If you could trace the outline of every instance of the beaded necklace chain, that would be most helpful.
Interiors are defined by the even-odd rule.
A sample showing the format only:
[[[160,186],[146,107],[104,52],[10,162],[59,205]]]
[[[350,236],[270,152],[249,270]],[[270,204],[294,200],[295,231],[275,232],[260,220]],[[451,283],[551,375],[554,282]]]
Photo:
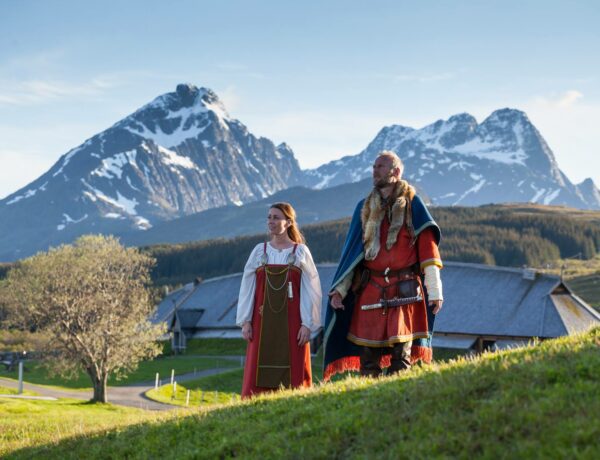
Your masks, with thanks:
[[[275,291],[279,291],[284,288],[287,282],[288,282],[289,266],[279,271],[281,272],[273,272],[268,269],[265,266],[266,280],[271,289]],[[279,275],[283,274],[284,272],[286,275],[284,281],[281,286],[277,287],[277,288],[272,285],[271,280],[270,280],[268,275]]]
[[[283,311],[283,310],[287,305],[287,297],[283,295],[283,300],[279,308],[274,308],[271,304],[271,302],[269,296],[266,296],[265,303],[269,309],[271,311],[276,314],[277,314]]]
[[[265,270],[265,276],[267,284],[274,292],[278,292],[284,289],[288,284],[289,274],[290,268],[294,263],[296,259],[295,250],[290,253],[287,260],[288,264],[287,266],[279,271],[274,271],[267,267],[266,242],[265,247],[261,260],[261,262]],[[271,311],[276,314],[281,312],[287,306],[287,297],[291,297],[291,285],[290,287],[288,296],[284,295],[282,303],[278,308],[273,308],[269,296],[265,294],[265,302]],[[278,276],[284,274],[285,272],[285,277],[283,283],[278,287],[273,286],[272,282],[269,277],[269,275]]]

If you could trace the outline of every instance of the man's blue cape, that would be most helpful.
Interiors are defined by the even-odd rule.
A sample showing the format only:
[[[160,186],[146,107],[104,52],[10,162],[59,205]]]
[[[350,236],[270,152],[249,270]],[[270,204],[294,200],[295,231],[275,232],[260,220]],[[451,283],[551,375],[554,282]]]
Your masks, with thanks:
[[[343,300],[344,310],[334,310],[329,301],[326,312],[324,346],[324,380],[339,372],[359,369],[359,347],[348,340],[347,337],[356,298],[351,289]],[[354,212],[350,226],[344,245],[340,261],[329,293],[364,259],[364,248],[362,238],[361,212],[364,202],[364,198],[358,204]],[[432,227],[438,245],[441,238],[440,230],[422,200],[416,194],[411,202],[412,221],[416,237],[426,228]],[[427,293],[425,292],[427,308],[428,328],[428,338],[414,339],[412,347],[412,360],[422,359],[427,362],[431,362],[431,341],[435,316],[427,301]]]

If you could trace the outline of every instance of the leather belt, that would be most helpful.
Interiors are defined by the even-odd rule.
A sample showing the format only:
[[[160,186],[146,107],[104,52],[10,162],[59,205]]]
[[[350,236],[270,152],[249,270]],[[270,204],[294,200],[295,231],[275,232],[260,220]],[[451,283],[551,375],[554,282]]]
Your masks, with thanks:
[[[416,264],[410,267],[396,270],[392,270],[388,268],[382,271],[369,270],[371,277],[377,277],[384,278],[388,284],[389,282],[389,278],[395,278],[399,280],[403,280],[414,279],[418,277],[418,269]]]

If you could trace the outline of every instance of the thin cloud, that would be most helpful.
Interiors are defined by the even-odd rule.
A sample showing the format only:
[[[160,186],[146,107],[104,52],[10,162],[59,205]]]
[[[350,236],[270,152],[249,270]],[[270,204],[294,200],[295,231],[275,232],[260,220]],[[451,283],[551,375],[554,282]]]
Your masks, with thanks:
[[[57,80],[30,80],[22,82],[12,82],[8,81],[0,82],[0,87],[4,88],[0,95],[0,105],[6,105],[27,106],[41,104],[51,101],[72,97],[89,96],[95,96],[101,94],[105,91],[121,84],[118,78],[109,76],[99,76],[83,83],[73,83]]]
[[[581,92],[574,90],[568,90],[558,101],[556,106],[563,108],[569,107],[573,105],[580,99],[584,96]]]
[[[583,93],[577,90],[569,90],[561,94],[550,96],[541,96],[534,99],[534,104],[551,108],[563,109],[570,108],[576,105],[579,100],[583,98]]]
[[[35,73],[46,72],[50,70],[59,68],[62,64],[62,62],[68,53],[64,48],[54,48],[39,53],[15,57],[12,58],[5,61],[0,64],[0,75],[5,74],[10,74],[16,72],[22,72]]]
[[[217,94],[225,106],[228,112],[231,113],[240,107],[241,100],[239,95],[235,86],[229,86],[220,90],[216,90]]]

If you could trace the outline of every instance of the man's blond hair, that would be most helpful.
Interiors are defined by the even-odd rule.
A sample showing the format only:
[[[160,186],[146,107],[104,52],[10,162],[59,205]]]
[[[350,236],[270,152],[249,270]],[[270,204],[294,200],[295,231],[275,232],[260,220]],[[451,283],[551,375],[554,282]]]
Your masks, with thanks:
[[[403,173],[404,167],[403,163],[396,153],[391,151],[381,151],[377,156],[377,158],[384,157],[384,158],[388,158],[392,163],[392,167],[395,168],[399,168],[400,173],[399,176],[401,178]]]

